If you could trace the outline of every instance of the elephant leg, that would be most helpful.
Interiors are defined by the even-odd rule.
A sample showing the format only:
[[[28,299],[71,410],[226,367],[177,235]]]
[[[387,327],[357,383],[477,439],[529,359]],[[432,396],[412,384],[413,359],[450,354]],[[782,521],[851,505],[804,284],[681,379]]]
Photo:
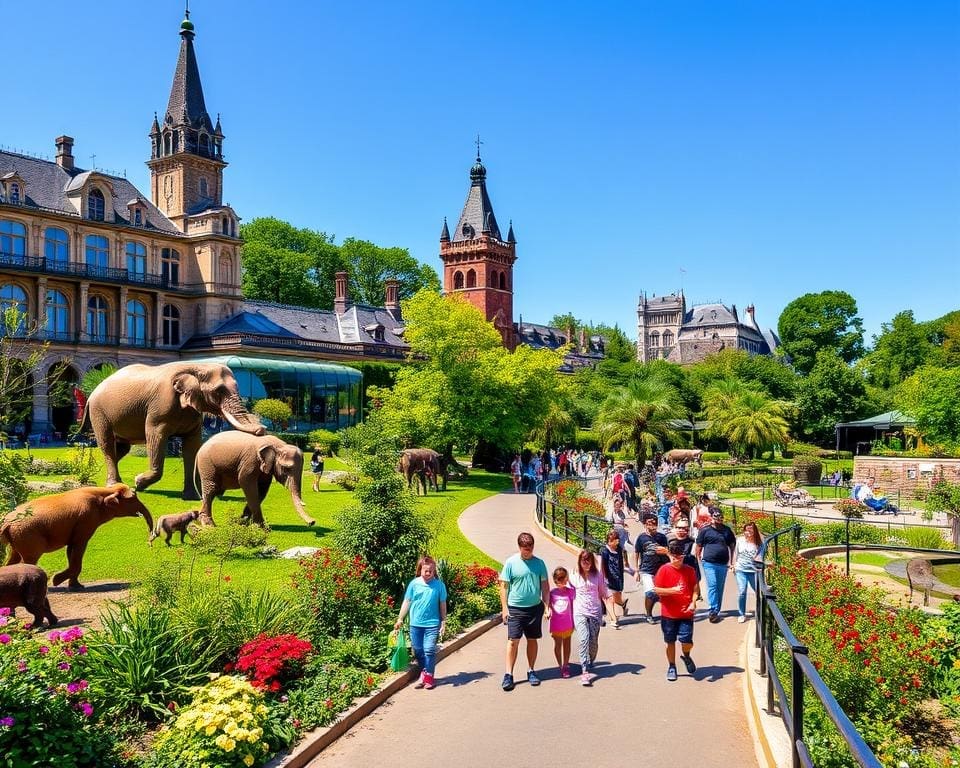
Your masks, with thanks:
[[[55,575],[52,582],[54,586],[58,585],[68,579],[68,589],[71,591],[83,589],[83,585],[79,581],[79,576],[82,569],[82,561],[87,545],[87,541],[68,544],[67,550],[68,565],[66,569]]]
[[[55,626],[58,622],[58,618],[52,612],[48,598],[44,597],[43,606],[43,613],[46,617],[48,622],[51,627]]]
[[[9,551],[7,561],[4,565],[10,565],[17,564],[21,562],[22,558],[19,552],[10,545],[8,545]]]
[[[184,484],[182,496],[182,500],[198,500],[202,497],[195,486],[195,473],[196,457],[202,442],[201,430],[182,437],[182,457],[184,469]]]
[[[212,516],[212,504],[214,499],[218,494],[219,488],[211,481],[201,481],[202,489],[202,498],[198,521],[201,526],[215,525]]]
[[[121,456],[118,456],[119,448],[117,440],[112,430],[108,430],[101,432],[101,430],[96,430],[96,436],[97,442],[104,457],[106,468],[106,484],[109,485],[121,482],[118,466],[118,461]]]
[[[162,479],[167,438],[165,431],[148,423],[146,431],[146,447],[149,463],[149,469],[135,477],[135,486],[137,491],[143,490]]]
[[[262,513],[261,503],[266,497],[272,478],[268,476],[265,478],[260,478],[255,486],[251,483],[247,483],[243,489],[246,501],[246,505],[244,511],[243,516],[249,519],[250,523],[265,527],[265,522]]]

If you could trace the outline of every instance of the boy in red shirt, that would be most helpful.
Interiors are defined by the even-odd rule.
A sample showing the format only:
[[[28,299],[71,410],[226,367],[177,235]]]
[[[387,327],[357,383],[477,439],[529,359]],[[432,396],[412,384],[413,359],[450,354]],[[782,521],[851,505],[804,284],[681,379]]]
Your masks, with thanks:
[[[661,608],[661,628],[665,644],[668,663],[667,681],[677,681],[676,656],[676,643],[679,638],[682,652],[681,658],[689,674],[696,672],[696,666],[690,655],[693,645],[693,620],[697,603],[699,599],[699,586],[696,571],[684,563],[684,549],[682,543],[675,540],[668,544],[670,561],[659,568],[654,579],[654,590],[660,598]]]

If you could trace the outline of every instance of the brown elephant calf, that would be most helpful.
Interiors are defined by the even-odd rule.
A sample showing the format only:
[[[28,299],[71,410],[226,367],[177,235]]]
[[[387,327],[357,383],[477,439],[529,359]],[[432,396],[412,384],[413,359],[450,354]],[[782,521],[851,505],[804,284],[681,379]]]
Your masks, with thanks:
[[[21,605],[34,616],[34,626],[39,626],[45,618],[51,627],[59,621],[52,612],[47,596],[47,573],[36,565],[18,564],[0,568],[0,608],[9,608],[14,610]]]
[[[7,565],[21,563],[36,564],[42,554],[67,547],[68,568],[54,576],[52,584],[57,585],[67,579],[71,590],[83,588],[78,579],[82,566],[82,559],[89,541],[99,526],[120,516],[144,517],[149,531],[153,528],[152,517],[134,491],[124,484],[120,483],[105,487],[86,487],[38,498],[20,505],[6,515],[0,523],[0,540],[10,548]]]

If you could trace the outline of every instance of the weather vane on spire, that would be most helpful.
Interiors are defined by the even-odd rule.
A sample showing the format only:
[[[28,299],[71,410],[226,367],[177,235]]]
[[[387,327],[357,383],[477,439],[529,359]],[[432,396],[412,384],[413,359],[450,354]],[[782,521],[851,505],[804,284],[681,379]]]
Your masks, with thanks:
[[[189,0],[185,0],[185,18],[189,19],[190,12],[189,7]]]
[[[480,157],[480,147],[483,142],[481,140],[479,133],[477,135],[476,142],[475,142],[477,146],[477,158],[479,161]]]

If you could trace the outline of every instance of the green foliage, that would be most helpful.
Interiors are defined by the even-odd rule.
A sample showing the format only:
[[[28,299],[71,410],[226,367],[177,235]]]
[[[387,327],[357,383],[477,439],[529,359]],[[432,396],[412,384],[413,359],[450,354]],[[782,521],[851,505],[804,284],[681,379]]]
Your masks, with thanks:
[[[701,410],[700,401],[706,390],[720,380],[733,379],[750,388],[762,390],[772,399],[790,401],[795,398],[799,381],[797,374],[788,366],[778,359],[761,355],[752,355],[743,350],[729,349],[708,356],[700,362],[684,368],[684,373],[697,397],[697,402],[691,409],[697,411]]]
[[[100,454],[98,450],[85,446],[76,446],[70,458],[69,473],[82,485],[92,484],[94,480],[98,475],[101,469]]]
[[[705,391],[706,417],[711,423],[708,434],[726,439],[730,445],[732,454],[752,458],[766,450],[772,450],[775,445],[784,445],[789,439],[787,418],[789,405],[785,402],[771,399],[760,391],[745,385],[736,379],[722,379]]]
[[[830,443],[834,440],[836,423],[847,421],[866,415],[870,407],[862,374],[856,369],[851,367],[832,349],[823,349],[816,352],[814,364],[808,375],[800,380],[798,401],[799,419],[804,434],[819,443]]]
[[[903,542],[905,546],[921,549],[949,549],[950,547],[943,537],[939,529],[927,526],[907,526],[895,534],[895,538]]]
[[[0,608],[0,692],[0,764],[11,767],[52,765],[51,756],[55,755],[57,768],[87,768],[94,765],[107,767],[119,764],[111,757],[112,741],[109,731],[98,723],[94,716],[99,714],[89,703],[88,683],[82,676],[84,649],[83,630],[76,629],[40,635],[24,630],[22,622],[8,616],[9,610]]]
[[[10,451],[1,451],[0,456],[0,513],[8,512],[28,499],[28,489],[25,476],[30,461],[28,456]]]
[[[393,610],[394,600],[380,588],[377,574],[360,555],[349,556],[337,549],[322,549],[301,561],[293,579],[297,601],[314,616],[312,636],[317,647],[322,647],[326,638],[346,638],[376,634],[385,624]]]
[[[899,384],[911,375],[921,366],[933,360],[935,345],[926,324],[915,322],[913,310],[907,310],[897,313],[889,323],[882,323],[880,335],[873,337],[874,344],[872,350],[862,361],[872,383],[883,388],[890,388]]]
[[[648,456],[668,443],[674,443],[680,439],[680,434],[675,425],[676,420],[685,417],[677,390],[668,380],[663,372],[655,368],[641,369],[625,389],[613,391],[600,407],[593,428],[597,433],[605,450],[611,450],[617,445],[628,447],[634,451],[637,466],[642,468]]]
[[[358,635],[346,638],[328,638],[319,650],[324,663],[332,663],[339,667],[352,667],[370,672],[384,672],[387,668],[389,657],[388,649],[383,640],[383,633]]]
[[[801,542],[805,546],[827,546],[845,543],[846,539],[847,524],[843,522],[837,522],[813,525],[802,524]],[[850,542],[854,543],[867,544],[886,544],[888,536],[886,529],[867,523],[849,523]]]
[[[289,692],[288,709],[290,719],[300,731],[330,725],[344,709],[348,707],[356,697],[367,695],[377,686],[381,676],[366,669],[342,665],[337,658],[323,654],[308,663],[304,676]]]
[[[285,722],[285,708],[269,705],[262,694],[241,677],[223,676],[191,690],[193,697],[188,706],[181,709],[173,723],[163,728],[153,743],[153,751],[146,764],[150,768],[173,766],[180,768],[205,768],[209,766],[220,768],[242,768],[261,765],[276,752],[292,743],[295,737],[294,728]]]
[[[308,438],[308,442],[309,446],[314,447],[322,451],[325,456],[331,456],[337,454],[340,449],[340,436],[338,433],[323,429],[318,429],[310,432]]]
[[[803,374],[809,373],[814,366],[818,350],[834,348],[842,361],[851,363],[863,354],[863,320],[857,316],[857,304],[855,299],[844,291],[824,291],[819,293],[808,293],[790,302],[781,313],[778,324],[778,330],[782,345],[782,353],[790,358],[795,369]]]
[[[289,444],[294,445],[304,451],[310,450],[311,446],[309,437],[309,433],[297,432],[274,432],[275,436],[279,439]]]
[[[960,603],[952,601],[942,605],[942,616],[932,622],[928,628],[928,634],[938,639],[941,650],[938,667],[935,674],[935,686],[939,699],[947,711],[954,717],[960,716]]]
[[[383,307],[385,296],[385,284],[388,279],[398,280],[398,293],[401,300],[408,299],[421,290],[439,293],[441,286],[437,273],[431,266],[419,262],[411,256],[407,249],[398,247],[380,247],[368,241],[347,238],[340,247],[340,258],[346,263],[350,278],[349,288],[351,300],[356,303]]]
[[[916,427],[926,440],[933,442],[955,443],[960,442],[960,368],[941,368],[930,366],[924,366],[903,382],[895,399],[897,407],[913,416],[917,422]]]
[[[281,400],[270,398],[265,398],[255,402],[252,410],[256,415],[269,420],[275,429],[289,421],[292,416],[292,410],[289,404]]]
[[[256,555],[262,551],[268,539],[268,531],[257,525],[249,525],[241,522],[239,518],[232,518],[227,523],[214,526],[202,526],[196,525],[191,527],[191,545],[199,551],[223,559],[230,557],[248,557]]]
[[[118,370],[117,367],[109,363],[103,363],[97,367],[90,369],[82,376],[80,381],[77,386],[88,397],[100,383]]]
[[[101,618],[103,630],[89,638],[87,661],[91,683],[91,695],[94,703],[111,716],[133,716],[147,720],[161,720],[166,713],[168,702],[183,700],[190,686],[199,684],[205,678],[215,659],[215,652],[206,644],[206,638],[184,636],[167,607],[147,602],[134,607],[120,603],[111,604]]]

